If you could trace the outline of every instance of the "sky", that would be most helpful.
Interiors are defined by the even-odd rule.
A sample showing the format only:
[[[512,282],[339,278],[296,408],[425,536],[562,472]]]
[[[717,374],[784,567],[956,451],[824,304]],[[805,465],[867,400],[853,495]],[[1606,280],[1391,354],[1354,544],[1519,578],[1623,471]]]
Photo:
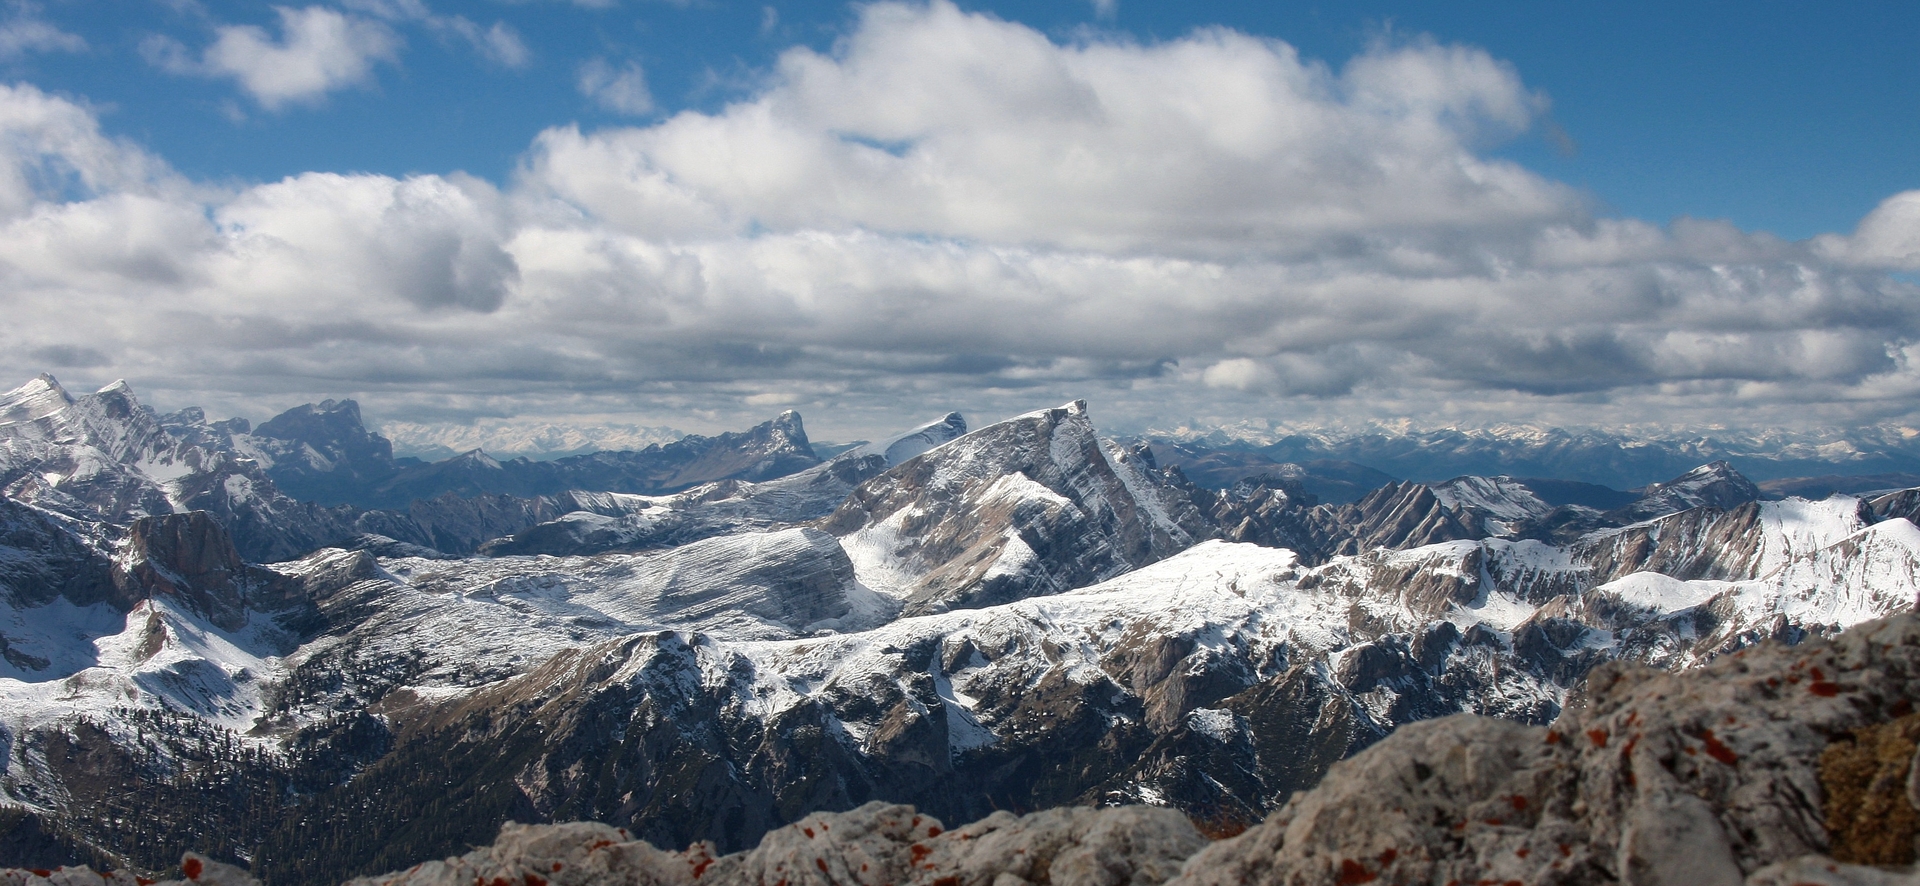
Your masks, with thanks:
[[[1562,427],[1781,430],[1920,424],[1920,150],[1920,5],[1908,3],[1130,2],[735,3],[724,0],[357,0],[279,5],[171,0],[54,0],[0,4],[0,364],[15,384],[47,370],[78,391],[124,377],[152,405],[261,419],[302,401],[353,396],[373,423],[424,429],[640,426],[716,432],[799,408],[816,439],[875,437],[958,408],[977,422],[1085,397],[1102,428],[1558,425]]]

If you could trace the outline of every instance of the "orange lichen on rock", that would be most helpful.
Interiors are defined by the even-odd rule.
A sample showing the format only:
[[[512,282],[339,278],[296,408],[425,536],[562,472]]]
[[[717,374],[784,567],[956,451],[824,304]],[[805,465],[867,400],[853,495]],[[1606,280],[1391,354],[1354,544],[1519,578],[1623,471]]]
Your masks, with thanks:
[[[1378,875],[1370,871],[1361,863],[1352,859],[1342,859],[1337,880],[1338,886],[1356,886],[1376,880]]]

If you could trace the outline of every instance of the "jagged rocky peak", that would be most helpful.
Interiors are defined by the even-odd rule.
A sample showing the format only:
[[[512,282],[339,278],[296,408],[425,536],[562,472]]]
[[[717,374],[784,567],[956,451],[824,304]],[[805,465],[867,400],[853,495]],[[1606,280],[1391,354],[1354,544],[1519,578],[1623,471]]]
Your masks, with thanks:
[[[344,461],[351,466],[366,461],[390,468],[393,457],[390,440],[366,430],[358,403],[351,399],[339,400],[327,399],[318,404],[306,404],[288,410],[260,425],[252,431],[254,436],[304,443],[337,462]]]
[[[1641,498],[1609,515],[1624,522],[1649,519],[1698,507],[1728,509],[1762,498],[1761,490],[1752,482],[1723,460],[1703,465],[1667,482],[1653,484],[1640,490]]]
[[[806,434],[800,413],[788,409],[774,419],[739,434],[723,434],[714,439],[715,445],[711,447],[682,472],[682,476],[698,481],[731,477],[751,481],[763,481],[793,473],[819,463]]]
[[[71,406],[74,401],[52,374],[43,373],[31,381],[0,396],[0,424],[9,424],[38,419]]]
[[[950,412],[941,418],[887,439],[859,447],[854,451],[862,455],[882,455],[889,466],[898,465],[922,454],[927,451],[964,435],[968,429],[964,418],[959,412]]]
[[[1034,412],[976,430],[913,458],[856,488],[822,525],[841,539],[866,585],[904,602],[910,613],[981,606],[1081,587],[1170,556],[1211,532],[1188,495],[1145,460],[1099,438],[1081,399],[1060,407]]]
[[[1553,509],[1524,483],[1507,476],[1488,477],[1464,476],[1433,486],[1433,491],[1444,506],[1457,512],[1470,513],[1483,518],[1491,535],[1506,534],[1507,527],[1521,520],[1540,518]]]
[[[462,453],[446,461],[448,464],[464,466],[468,468],[497,471],[503,469],[501,462],[489,455],[482,449],[477,448]]]
[[[1405,549],[1449,541],[1481,538],[1489,534],[1472,517],[1449,508],[1432,487],[1412,482],[1397,482],[1380,487],[1354,504],[1316,509],[1312,515],[1323,552],[1329,555],[1354,555],[1378,548]]]
[[[73,398],[51,375],[44,374],[0,397],[0,438],[38,441],[55,444],[91,446],[115,462],[127,462],[159,456],[171,448],[171,442],[152,410],[140,403],[125,380],[116,381],[91,394]]]
[[[878,442],[856,445],[824,463],[790,475],[756,483],[727,479],[711,482],[667,497],[573,492],[555,498],[573,509],[559,517],[482,545],[479,551],[491,556],[518,554],[574,555],[643,550],[686,544],[717,535],[755,531],[816,520],[831,513],[855,487],[896,465],[965,433],[964,419],[954,412]]]

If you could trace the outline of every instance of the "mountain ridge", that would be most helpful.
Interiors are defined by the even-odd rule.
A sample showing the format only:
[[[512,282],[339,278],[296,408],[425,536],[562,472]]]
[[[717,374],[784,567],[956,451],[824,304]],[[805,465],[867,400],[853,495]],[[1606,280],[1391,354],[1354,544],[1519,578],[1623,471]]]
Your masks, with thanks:
[[[0,607],[0,804],[24,810],[12,828],[150,871],[187,845],[291,883],[318,883],[490,839],[503,820],[605,819],[673,850],[701,840],[741,849],[811,812],[906,800],[952,820],[974,820],[996,808],[1149,802],[1228,829],[1258,822],[1341,760],[1415,722],[1464,711],[1540,725],[1567,714],[1583,675],[1612,661],[1685,670],[1770,638],[1814,638],[1912,605],[1920,563],[1920,491],[1769,502],[1731,465],[1700,464],[1607,511],[1501,476],[1384,484],[1356,502],[1319,503],[1297,477],[1265,476],[1215,492],[1158,463],[1152,449],[1103,438],[1082,400],[969,430],[957,413],[776,479],[721,479],[666,496],[583,490],[536,498],[440,495],[398,512],[324,508],[289,498],[242,445],[257,438],[239,424],[151,415],[123,385],[75,399],[40,384],[0,402],[22,421],[0,426],[9,490],[0,525]],[[339,401],[307,410],[321,427],[297,454],[307,466],[348,461],[353,411]],[[343,544],[261,566],[246,546],[304,531],[305,521],[349,534]],[[770,421],[761,448],[729,449],[704,464],[716,471],[772,465],[804,429]],[[494,556],[456,557],[440,547],[481,546]]]

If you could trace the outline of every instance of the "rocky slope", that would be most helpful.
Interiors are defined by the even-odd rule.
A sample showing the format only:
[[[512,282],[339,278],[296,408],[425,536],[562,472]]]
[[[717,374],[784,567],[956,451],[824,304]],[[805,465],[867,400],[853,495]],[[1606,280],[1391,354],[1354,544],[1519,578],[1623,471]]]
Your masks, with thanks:
[[[1098,586],[1006,605],[905,619],[857,633],[766,640],[769,621],[711,622],[702,633],[640,632],[607,616],[607,601],[646,597],[597,591],[583,564],[554,563],[546,575],[500,572],[484,583],[397,563],[320,607],[349,628],[327,654],[289,658],[300,699],[273,716],[296,724],[357,698],[384,717],[387,752],[351,781],[313,795],[262,852],[263,869],[283,878],[323,868],[294,838],[316,822],[331,822],[346,844],[414,849],[482,839],[501,819],[604,819],[670,848],[709,839],[723,849],[741,849],[806,809],[847,808],[872,799],[907,801],[947,820],[969,820],[998,808],[1146,801],[1171,805],[1220,828],[1255,821],[1345,756],[1407,723],[1464,710],[1541,724],[1558,716],[1582,672],[1615,657],[1674,666],[1747,645],[1788,625],[1818,631],[1913,604],[1910,577],[1902,594],[1861,597],[1855,580],[1915,566],[1920,534],[1902,519],[1868,527],[1825,546],[1788,555],[1767,579],[1684,582],[1637,573],[1593,588],[1584,566],[1536,541],[1456,542],[1303,568],[1288,551],[1212,542]],[[543,664],[515,658],[545,643],[565,648]],[[410,803],[433,796],[432,816]]]
[[[742,433],[685,439],[635,452],[601,452],[551,462],[495,461],[478,452],[435,464],[393,458],[388,441],[366,430],[353,400],[301,405],[251,430],[243,419],[209,423],[198,408],[162,416],[140,403],[124,382],[76,399],[48,375],[0,396],[0,484],[6,498],[111,529],[145,515],[204,510],[229,531],[246,560],[260,562],[287,560],[326,546],[344,545],[393,552],[414,548],[457,556],[570,513],[623,517],[635,508],[600,493],[653,493],[713,482],[736,484],[721,494],[705,489],[688,500],[719,502],[747,481],[775,479],[816,465],[797,414],[790,413]],[[842,463],[812,489],[789,487],[754,496],[752,504],[710,509],[673,531],[628,542],[630,548],[679,543],[729,531],[811,519],[831,510],[853,485],[877,469]]]
[[[1757,647],[1680,676],[1614,663],[1593,672],[1582,703],[1545,728],[1466,716],[1413,725],[1330,771],[1324,782],[1245,834],[1210,847],[1188,862],[1177,884],[1268,884],[1386,879],[1392,882],[1488,881],[1526,884],[1609,882],[1728,884],[1911,882],[1915,847],[1915,699],[1920,697],[1920,621],[1909,614],[1862,625],[1835,640]]]
[[[1002,422],[942,445],[859,486],[821,526],[841,539],[866,586],[901,601],[908,614],[985,605],[1081,587],[1168,557],[1210,534],[1205,519],[1182,491],[1162,481],[1148,449],[1124,450],[1097,437],[1083,400]]]
[[[746,431],[709,437],[693,435],[668,444],[654,444],[638,451],[601,451],[546,461],[533,461],[523,457],[500,462],[477,450],[431,464],[401,464],[377,483],[338,489],[339,499],[366,508],[392,508],[450,493],[464,497],[491,494],[531,497],[555,495],[575,490],[637,494],[660,494],[720,480],[762,481],[785,476],[821,463],[811,451],[799,413],[790,411]]]
[[[1385,486],[1355,503],[1319,504],[1295,481],[1276,476],[1215,493],[1098,434],[1082,402],[965,432],[957,415],[772,481],[721,480],[668,496],[585,490],[531,497],[446,495],[372,513],[292,502],[242,444],[265,438],[188,415],[155,419],[121,387],[74,399],[49,384],[5,398],[7,445],[86,464],[20,460],[0,523],[0,585],[0,793],[0,840],[153,870],[186,846],[249,863],[276,883],[322,883],[489,841],[504,820],[602,819],[676,852],[701,840],[734,851],[813,812],[904,801],[947,821],[975,820],[994,810],[1141,802],[1176,808],[1218,833],[1258,821],[1341,760],[1414,722],[1466,711],[1543,725],[1576,706],[1581,676],[1611,660],[1685,669],[1769,638],[1816,638],[1911,605],[1920,561],[1919,491],[1822,501],[1748,501],[1737,474],[1714,467],[1648,491],[1634,512],[1570,502],[1506,477]],[[301,419],[307,465],[374,459],[338,402]],[[353,544],[259,567],[249,545],[295,537],[279,515],[324,517]],[[229,504],[187,513],[185,503],[212,492]],[[446,556],[484,543],[493,557]]]
[[[467,853],[353,881],[353,886],[463,886],[476,882],[615,884],[909,883],[914,884],[1228,884],[1497,883],[1527,886],[1624,882],[1702,886],[1910,883],[1920,827],[1920,712],[1920,618],[1909,612],[1860,625],[1833,640],[1758,646],[1678,676],[1619,662],[1598,667],[1582,687],[1580,703],[1544,727],[1464,714],[1410,725],[1329,770],[1324,779],[1245,832],[1209,844],[1182,815],[1155,807],[1059,808],[1020,817],[1001,811],[956,829],[908,806],[870,803],[846,812],[811,814],[769,833],[749,850],[723,855],[712,842],[665,850],[606,824],[505,825],[494,842]],[[189,881],[254,886],[246,873],[190,854],[181,867]],[[0,879],[25,886],[101,882],[84,871],[7,871]]]
[[[482,545],[479,552],[492,556],[520,554],[576,555],[666,547],[731,533],[761,530],[818,519],[832,513],[857,487],[887,470],[967,433],[965,421],[957,412],[880,442],[860,445],[823,464],[759,484],[730,479],[703,485],[676,495],[654,497],[577,493],[566,496],[575,507],[558,519],[542,523]]]

